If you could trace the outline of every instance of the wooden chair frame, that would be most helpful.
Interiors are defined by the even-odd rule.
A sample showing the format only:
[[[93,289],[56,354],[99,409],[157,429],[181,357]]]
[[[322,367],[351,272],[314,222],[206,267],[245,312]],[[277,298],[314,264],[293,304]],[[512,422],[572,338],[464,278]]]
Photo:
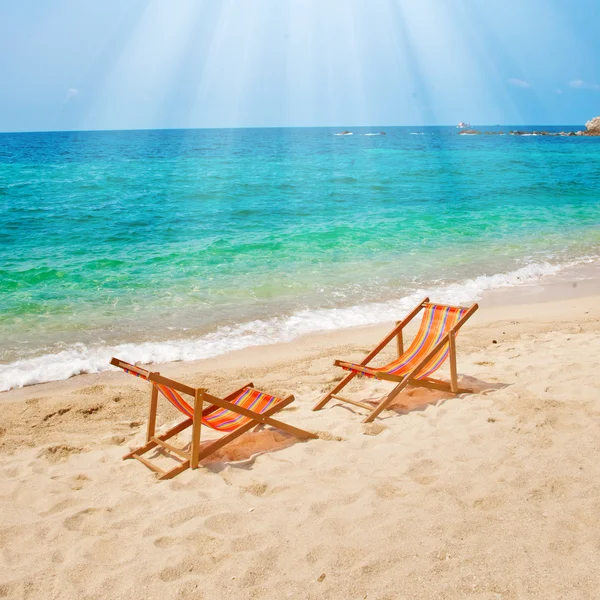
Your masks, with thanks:
[[[245,388],[254,388],[254,384],[250,382],[222,399],[210,394],[203,388],[194,388],[162,376],[157,372],[151,372],[113,358],[110,363],[146,379],[152,383],[162,384],[194,399],[194,417],[185,419],[161,435],[156,435],[156,422],[159,394],[158,388],[153,384],[152,387],[145,444],[123,456],[124,460],[134,458],[156,473],[160,480],[169,479],[190,468],[195,469],[199,467],[199,462],[243,434],[255,427],[259,428],[268,425],[302,439],[317,438],[315,434],[284,423],[271,417],[295,401],[294,395],[289,395],[263,413],[259,413],[231,403]],[[202,418],[221,408],[226,409],[237,414],[249,417],[251,420],[233,431],[208,444],[205,448],[200,449]],[[167,471],[163,470],[142,455],[156,447],[160,447],[184,460],[179,465]],[[190,451],[171,445],[166,441],[190,427],[192,428]]]
[[[357,365],[349,362],[338,360],[334,361],[335,366],[350,368],[354,369],[345,377],[313,407],[314,411],[322,409],[332,398],[368,410],[369,414],[362,422],[367,423],[372,421],[391,404],[394,399],[409,385],[450,392],[456,394],[473,392],[471,389],[458,388],[456,352],[456,336],[459,330],[478,308],[476,303],[468,307],[453,307],[467,310],[454,326],[449,330],[423,359],[409,372],[402,376],[384,373],[366,366],[396,337],[398,358],[404,353],[403,330],[429,303],[429,297],[425,297],[423,301],[412,310],[402,321],[397,322],[395,328]],[[339,396],[338,394],[359,372],[381,380],[391,381],[397,383],[393,390],[389,393],[374,407],[366,403]],[[450,382],[428,377],[416,378],[419,372],[447,343],[449,347],[450,373]],[[446,305],[436,304],[436,306],[448,306]]]

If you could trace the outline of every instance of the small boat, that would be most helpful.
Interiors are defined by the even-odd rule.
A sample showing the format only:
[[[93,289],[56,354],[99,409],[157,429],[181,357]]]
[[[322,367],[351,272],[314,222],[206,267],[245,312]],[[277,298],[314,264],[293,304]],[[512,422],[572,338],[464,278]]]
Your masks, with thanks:
[[[462,122],[462,121],[458,123],[456,127],[460,129],[467,129],[471,128],[471,124],[468,122]]]

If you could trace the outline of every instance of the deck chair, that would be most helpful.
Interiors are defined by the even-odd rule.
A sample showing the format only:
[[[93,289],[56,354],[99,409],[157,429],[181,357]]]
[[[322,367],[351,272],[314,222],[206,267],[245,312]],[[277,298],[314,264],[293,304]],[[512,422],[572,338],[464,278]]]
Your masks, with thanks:
[[[358,364],[337,360],[333,364],[351,372],[314,406],[312,410],[320,410],[333,398],[346,403],[366,409],[369,413],[363,422],[371,422],[408,386],[418,386],[455,393],[467,393],[473,390],[458,388],[456,361],[456,336],[459,330],[478,308],[476,303],[469,307],[451,306],[430,303],[426,297],[420,304],[407,315],[405,319],[397,323],[395,328]],[[366,403],[342,397],[337,394],[358,374],[398,383],[393,390],[388,394],[374,407]],[[389,364],[379,367],[366,366],[396,337],[398,358]],[[404,351],[403,338],[403,328],[422,310],[424,311],[420,327],[408,350]],[[429,377],[441,367],[450,356],[450,382]]]
[[[208,393],[202,388],[193,388],[162,376],[157,372],[151,372],[113,357],[111,364],[122,369],[126,372],[150,382],[152,387],[146,438],[146,444],[125,455],[123,459],[135,458],[156,473],[161,480],[169,479],[189,468],[196,469],[200,461],[254,427],[271,426],[301,438],[317,438],[315,434],[292,426],[271,417],[294,401],[294,396],[290,395],[283,399],[269,395],[254,388],[253,383],[249,383],[222,399]],[[187,418],[161,435],[156,435],[156,420],[159,394],[165,398]],[[179,458],[181,462],[171,470],[165,471],[142,456],[155,447],[160,447]],[[191,444],[189,451],[171,445],[166,441],[179,433],[192,426]],[[202,424],[226,435],[201,448],[200,442]],[[193,397],[193,405],[187,402],[182,395]]]

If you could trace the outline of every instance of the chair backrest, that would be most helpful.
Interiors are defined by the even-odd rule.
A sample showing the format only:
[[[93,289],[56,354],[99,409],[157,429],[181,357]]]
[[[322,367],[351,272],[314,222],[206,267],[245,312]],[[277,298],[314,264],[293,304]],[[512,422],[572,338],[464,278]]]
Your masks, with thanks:
[[[153,373],[115,358],[110,363],[126,371],[125,372],[148,381],[177,409],[187,417],[194,418],[194,408],[184,399],[183,394],[172,386],[180,387],[182,391],[187,387],[175,381],[160,377],[157,373]],[[256,413],[260,414],[282,401],[278,398],[260,391],[252,387],[248,387],[241,390],[238,395],[229,401],[233,404]],[[202,419],[202,423],[216,430],[228,432],[234,431],[252,419],[239,413],[235,413],[228,409],[221,408],[213,411]],[[189,393],[194,390],[190,388],[183,393]]]
[[[473,311],[474,307],[449,306],[426,302],[424,306],[424,312],[418,332],[407,350],[395,361],[382,369],[391,374],[404,374],[413,368],[428,355],[441,340],[444,335],[461,323],[469,311]],[[445,343],[442,348],[432,356],[416,375],[417,378],[427,377],[440,368],[448,356],[449,350],[449,345]]]
[[[188,417],[193,418],[194,414],[194,409],[183,397],[179,392],[171,387],[160,383],[152,382],[152,383],[165,398],[176,408],[182,413]]]
[[[427,304],[424,313],[420,328],[416,339],[423,339],[422,346],[428,349],[421,355],[421,359],[436,346],[441,340],[445,334],[458,325],[469,309],[465,307],[455,306],[449,306],[434,304]],[[447,342],[420,370],[416,376],[417,378],[428,377],[440,368],[448,356],[449,352],[449,345]]]
[[[185,415],[192,418],[194,413],[194,409],[175,388],[170,386],[165,383],[154,381],[156,374],[121,360],[113,358],[110,363],[124,370],[124,372],[148,381],[176,408]],[[165,382],[170,381],[165,378],[159,378]],[[172,385],[178,385],[173,380]]]

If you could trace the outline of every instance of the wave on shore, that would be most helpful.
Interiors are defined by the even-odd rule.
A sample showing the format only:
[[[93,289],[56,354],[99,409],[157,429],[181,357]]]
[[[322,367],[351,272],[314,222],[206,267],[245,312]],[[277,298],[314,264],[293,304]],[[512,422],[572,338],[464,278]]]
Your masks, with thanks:
[[[281,342],[288,342],[304,334],[341,329],[356,326],[366,326],[395,320],[428,294],[433,300],[445,303],[463,304],[478,300],[485,291],[531,283],[545,276],[552,275],[577,263],[558,265],[541,263],[528,265],[511,272],[479,277],[428,289],[418,289],[404,297],[384,302],[338,308],[301,310],[291,315],[274,317],[267,320],[257,320],[220,328],[213,332],[191,339],[120,344],[113,346],[89,346],[78,344],[60,352],[16,361],[7,365],[0,365],[0,392],[39,383],[62,380],[84,373],[97,373],[109,369],[110,357],[115,356],[127,361],[144,364],[186,361],[210,358],[235,350]]]

